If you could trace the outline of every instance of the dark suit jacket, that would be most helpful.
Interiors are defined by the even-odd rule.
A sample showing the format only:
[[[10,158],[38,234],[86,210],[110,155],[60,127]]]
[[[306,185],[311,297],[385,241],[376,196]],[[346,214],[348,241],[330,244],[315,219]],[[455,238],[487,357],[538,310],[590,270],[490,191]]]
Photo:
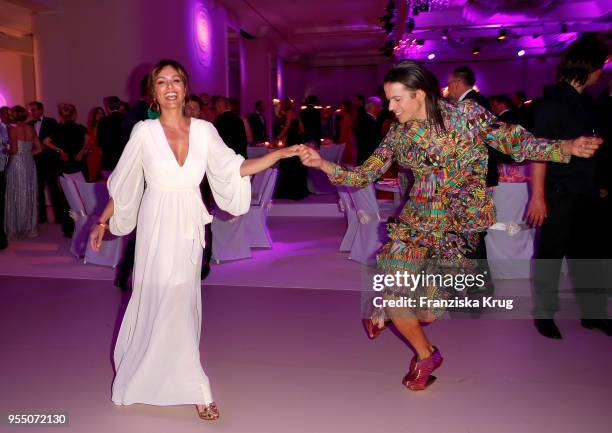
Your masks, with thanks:
[[[44,146],[43,142],[47,137],[51,137],[55,132],[58,126],[57,122],[54,118],[46,117],[41,118],[42,121],[38,135],[40,143],[43,147],[43,152],[35,156],[36,163],[39,167],[41,163],[45,165],[55,163],[58,161],[58,156],[55,152],[48,148]],[[35,122],[30,120],[29,124],[35,128]]]
[[[118,111],[114,111],[109,115],[100,120],[97,133],[97,143],[102,151],[102,168],[105,170],[113,170],[115,167],[123,151],[125,144],[122,139],[121,128],[122,122],[123,124],[124,115]]]
[[[215,126],[219,134],[226,145],[237,153],[241,155],[246,159],[247,157],[247,138],[244,124],[241,118],[230,111],[226,111],[218,116],[215,121]]]
[[[365,112],[365,116],[360,116],[358,119],[355,132],[356,134],[357,160],[357,165],[361,165],[374,151],[380,143],[381,139],[380,132],[381,134],[381,129],[379,121],[369,114]]]
[[[263,142],[268,141],[267,133],[265,124],[261,117],[259,113],[253,112],[248,115],[248,119],[251,130],[253,135],[253,139],[255,143]]]
[[[303,141],[315,141],[319,146],[321,137],[321,115],[320,111],[310,104],[307,108],[301,111],[300,116],[304,128],[304,132]]]
[[[490,111],[490,106],[488,101],[486,97],[479,92],[478,92],[474,90],[469,91],[464,98],[464,100],[467,99],[473,100],[481,106]]]

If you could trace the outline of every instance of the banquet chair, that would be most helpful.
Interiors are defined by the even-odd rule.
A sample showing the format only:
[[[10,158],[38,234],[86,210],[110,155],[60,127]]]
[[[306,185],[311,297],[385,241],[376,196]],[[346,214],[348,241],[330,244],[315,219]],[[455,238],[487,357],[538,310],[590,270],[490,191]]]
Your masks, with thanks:
[[[86,182],[86,180],[82,172],[78,171],[80,172],[68,173],[64,173],[63,176],[75,182]]]
[[[374,186],[370,184],[366,187],[358,189],[350,188],[349,193],[355,207],[356,215],[358,223],[354,240],[351,247],[350,259],[367,265],[371,265],[375,264],[375,256],[386,240],[386,222],[389,216],[397,215],[397,208],[392,207],[382,206],[376,199]]]
[[[86,251],[91,225],[88,221],[87,213],[77,189],[76,185],[72,180],[60,175],[59,180],[60,184],[70,208],[70,216],[74,221],[74,230],[71,241],[70,250],[71,254],[78,258],[83,257]]]
[[[90,183],[82,182],[75,182],[78,190],[81,197],[87,214],[90,220],[90,226],[94,224],[102,213],[109,199],[108,191],[105,182]],[[89,263],[107,266],[116,267],[120,260],[123,252],[124,242],[124,238],[113,235],[107,232],[102,242],[101,249],[97,252],[93,250],[88,241],[84,259],[84,263]]]
[[[224,211],[217,209],[213,213],[213,220],[211,224],[212,234],[212,260],[218,264],[223,261],[238,260],[252,257],[251,250],[247,239],[244,215],[240,216],[233,216]]]
[[[250,247],[261,248],[272,248],[272,243],[267,224],[267,219],[278,175],[278,168],[271,168],[265,171],[269,172],[262,193],[260,203],[252,203],[249,212],[244,217],[247,240]]]
[[[340,245],[339,251],[344,252],[350,251],[356,235],[358,224],[357,214],[352,200],[350,195],[349,188],[341,185],[336,186],[338,192],[340,209],[344,212],[347,220],[347,228]]]
[[[308,188],[311,193],[316,194],[332,194],[336,192],[336,188],[331,184],[326,174],[321,171],[320,169],[308,168]],[[321,157],[333,163],[338,163],[342,156],[346,144],[340,143],[342,144],[322,145],[319,150]]]
[[[261,204],[262,196],[263,192],[268,180],[272,173],[272,169],[270,168],[262,172],[256,174],[252,176],[251,185],[251,206]]]
[[[256,147],[250,146],[248,147],[247,148],[247,155],[249,159],[253,158],[257,158],[263,156],[265,156],[269,151],[268,147]]]

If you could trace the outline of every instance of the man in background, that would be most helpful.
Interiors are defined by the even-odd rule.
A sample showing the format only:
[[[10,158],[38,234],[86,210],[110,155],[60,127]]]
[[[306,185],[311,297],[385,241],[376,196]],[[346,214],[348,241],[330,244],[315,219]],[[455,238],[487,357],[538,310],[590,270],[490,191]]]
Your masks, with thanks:
[[[114,170],[124,149],[125,143],[122,142],[122,127],[124,116],[119,110],[121,105],[121,100],[115,96],[105,97],[105,105],[109,114],[99,122],[97,134],[97,142],[102,151],[102,169],[110,171]]]
[[[58,178],[59,164],[58,154],[45,146],[45,140],[53,135],[57,127],[57,121],[52,118],[44,116],[44,107],[42,103],[38,101],[33,101],[28,104],[31,121],[28,123],[35,129],[44,151],[34,156],[37,172],[39,222],[43,223],[47,222],[47,214],[45,190],[48,186],[55,221],[58,222],[62,220],[62,206],[63,200]]]
[[[238,116],[232,112],[228,99],[222,96],[217,96],[213,98],[213,105],[216,115],[216,119],[214,124],[220,136],[227,146],[246,159],[247,157],[247,136],[243,120]]]
[[[252,131],[253,139],[253,143],[262,143],[268,141],[267,129],[266,125],[265,114],[265,107],[264,102],[260,100],[255,102],[255,112],[248,114],[248,120]]]

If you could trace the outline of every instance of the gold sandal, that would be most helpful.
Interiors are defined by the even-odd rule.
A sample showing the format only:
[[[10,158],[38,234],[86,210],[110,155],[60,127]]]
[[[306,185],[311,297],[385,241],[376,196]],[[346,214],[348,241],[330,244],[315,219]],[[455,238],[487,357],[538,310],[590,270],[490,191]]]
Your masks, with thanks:
[[[197,412],[199,417],[204,420],[216,420],[220,418],[219,410],[215,402],[203,406],[203,409],[200,409],[198,405],[196,405]]]

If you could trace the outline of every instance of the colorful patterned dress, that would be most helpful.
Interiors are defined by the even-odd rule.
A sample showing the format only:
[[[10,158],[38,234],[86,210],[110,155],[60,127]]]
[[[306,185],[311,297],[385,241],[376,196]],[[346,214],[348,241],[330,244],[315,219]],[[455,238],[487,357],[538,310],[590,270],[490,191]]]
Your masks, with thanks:
[[[394,123],[378,148],[361,166],[351,170],[338,166],[329,177],[333,183],[358,187],[363,187],[373,182],[388,170],[393,161],[413,171],[415,180],[408,199],[398,219],[387,226],[390,240],[377,255],[377,267],[387,273],[406,271],[415,274],[425,272],[443,274],[465,272],[476,265],[465,257],[478,243],[478,234],[495,223],[495,210],[491,192],[485,187],[488,157],[486,145],[511,156],[518,162],[526,159],[561,162],[569,162],[569,157],[560,152],[560,142],[536,138],[520,126],[502,123],[489,112],[472,101],[453,103],[441,101],[440,105],[447,132],[438,132],[428,120],[415,120],[404,124]],[[457,295],[457,291],[430,285],[420,288],[421,294],[437,299]],[[398,288],[390,292],[395,295],[407,295]],[[380,311],[372,317],[382,319]],[[443,311],[433,311],[437,316]]]

